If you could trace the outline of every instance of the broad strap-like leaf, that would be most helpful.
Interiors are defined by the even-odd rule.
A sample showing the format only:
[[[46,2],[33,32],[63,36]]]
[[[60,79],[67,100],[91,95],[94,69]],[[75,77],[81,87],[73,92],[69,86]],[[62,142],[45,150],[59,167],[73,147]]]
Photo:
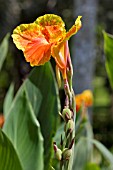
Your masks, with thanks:
[[[31,148],[26,145],[20,146],[21,144],[26,142],[22,142],[26,135],[26,130],[29,135],[30,135],[29,127],[29,125],[31,129],[33,125],[32,120],[28,121],[30,122],[28,127],[26,120],[30,114],[31,116],[31,112],[36,115],[41,125],[41,131],[44,138],[44,170],[48,170],[50,166],[50,162],[53,154],[52,155],[53,147],[53,137],[55,133],[57,124],[57,119],[59,108],[60,107],[59,102],[58,91],[52,68],[50,63],[46,63],[44,66],[36,67],[33,69],[28,79],[24,82],[22,86],[18,92],[14,101],[12,105],[4,126],[5,131],[10,137],[19,151],[21,156],[22,153],[23,155],[24,146],[26,150],[26,147]],[[31,159],[32,164],[37,163],[37,159],[32,160],[35,156],[36,152],[37,151],[33,150],[34,152],[33,158]],[[35,145],[33,142],[33,147],[36,147],[37,150],[37,144],[38,145],[35,141]],[[24,93],[23,95],[25,89],[25,94],[27,97],[27,101],[25,100]],[[29,142],[29,137],[27,134],[26,141],[28,140]],[[32,111],[29,111],[30,108],[32,108]],[[29,105],[31,106],[29,109]],[[24,124],[25,122],[25,126],[24,128]],[[26,163],[24,164],[27,164],[27,160]],[[31,168],[34,170],[36,169]],[[21,148],[22,146],[23,150]],[[38,138],[37,141],[38,143]],[[25,169],[28,170],[30,169]]]
[[[74,154],[73,169],[74,170],[83,170],[88,161],[89,154],[88,151],[88,141],[85,139],[87,138],[81,137],[75,145]]]
[[[2,67],[2,66],[7,54],[8,50],[8,46],[9,34],[7,34],[0,45],[0,71]]]
[[[95,146],[100,152],[103,156],[111,165],[112,167],[113,165],[113,155],[103,144],[98,141],[94,139],[89,142],[92,142]]]
[[[103,144],[98,141],[97,140],[85,137],[81,137],[77,144],[75,146],[75,154],[74,161],[73,170],[77,169],[78,170],[84,170],[85,167],[87,167],[86,170],[89,166],[90,167],[89,165],[87,168],[88,163],[92,160],[90,160],[88,155],[90,151],[89,148],[89,143],[93,144],[98,150],[100,153],[104,158],[110,165],[109,169],[110,168],[113,167],[113,155]],[[99,168],[98,166],[96,167],[95,165],[94,168]],[[92,165],[91,165],[92,167],[94,166]]]
[[[11,105],[13,101],[14,95],[14,84],[11,84],[5,97],[3,108],[3,111],[5,118],[7,117],[10,110]]]
[[[23,170],[19,159],[17,154],[12,144],[8,138],[0,128],[0,170]]]
[[[113,35],[111,35],[105,32],[103,32],[104,36],[104,48],[106,59],[105,63],[107,72],[110,82],[112,89],[113,87]]]
[[[26,89],[26,85],[24,84],[20,89],[17,94],[12,104],[10,111],[7,118],[6,119],[3,129],[5,133],[9,138],[14,145],[20,159],[23,169],[24,170],[29,170],[33,169],[34,170],[39,170],[37,169],[43,170],[44,166],[43,165],[44,162],[43,157],[43,151],[44,153],[43,146],[43,138],[41,134],[40,127],[39,123],[35,116],[34,111],[28,97]],[[32,83],[31,87],[36,89],[35,90],[35,93],[40,95],[39,91],[34,86]]]

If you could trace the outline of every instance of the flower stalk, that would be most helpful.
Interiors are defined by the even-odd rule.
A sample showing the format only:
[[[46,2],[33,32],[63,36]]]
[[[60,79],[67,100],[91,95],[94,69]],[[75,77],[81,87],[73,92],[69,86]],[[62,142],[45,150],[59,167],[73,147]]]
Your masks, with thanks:
[[[71,170],[72,168],[72,164],[74,148],[75,130],[75,120],[76,116],[75,105],[75,100],[74,95],[75,97],[72,86],[73,69],[72,65],[69,51],[68,42],[66,42],[65,55],[67,55],[67,62],[66,75],[67,79],[64,79],[64,89],[66,97],[65,104],[64,108],[61,115],[65,123],[65,129],[64,127],[65,135],[64,139],[62,139],[62,143],[61,141],[63,147],[62,148],[62,159],[60,161],[60,169],[65,170]]]

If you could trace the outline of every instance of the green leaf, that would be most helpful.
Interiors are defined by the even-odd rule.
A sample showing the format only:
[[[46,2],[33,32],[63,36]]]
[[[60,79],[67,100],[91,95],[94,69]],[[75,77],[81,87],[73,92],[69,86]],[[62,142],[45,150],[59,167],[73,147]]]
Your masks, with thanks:
[[[0,130],[0,170],[16,170],[14,169],[18,170],[22,170],[22,168],[20,162],[20,161],[14,148],[12,144],[5,134],[3,133],[1,129]]]
[[[2,66],[7,54],[8,50],[8,43],[9,37],[9,33],[8,33],[3,40],[0,46],[0,69],[1,71]]]
[[[94,165],[88,165],[89,160],[91,163],[91,161],[93,157],[88,157],[93,155],[90,155],[90,152],[92,152],[92,149],[88,146],[92,144],[95,145],[95,146],[99,151],[101,153],[105,160],[107,160],[110,165],[109,168],[109,170],[113,170],[111,169],[113,166],[113,154],[102,144],[100,142],[96,140],[91,138],[81,137],[75,146],[75,150],[74,161],[73,170],[77,169],[78,170],[82,170],[85,168],[83,167],[92,166]],[[98,165],[97,167],[94,168],[97,168],[98,167],[99,169]],[[92,170],[93,170],[93,166],[92,169],[90,168]],[[108,170],[108,167],[107,168]]]
[[[22,166],[24,170],[29,170],[33,169],[34,170],[39,170],[37,169],[43,170],[43,139],[40,130],[40,126],[36,118],[31,104],[28,98],[27,92],[26,89],[26,84],[29,80],[28,79],[24,85],[23,83],[23,85],[18,92],[13,102],[11,107],[10,112],[8,115],[3,128],[4,131],[7,135],[13,144],[17,152],[21,162]],[[31,87],[36,89],[35,90],[36,94],[39,94],[40,97],[40,93],[37,88],[32,86],[34,86],[32,83]]]
[[[84,170],[100,170],[100,167],[97,165],[93,163],[88,163],[85,168]]]
[[[93,139],[92,141],[91,139],[91,141],[101,153],[106,160],[111,164],[112,167],[113,165],[113,155],[103,144],[98,141]]]
[[[109,34],[104,31],[103,33],[104,35],[104,49],[106,58],[106,62],[105,63],[107,72],[110,82],[112,89],[113,87],[113,36]]]
[[[52,157],[53,145],[53,137],[56,131],[57,126],[58,112],[60,108],[59,99],[58,89],[56,83],[54,74],[50,63],[47,63],[43,66],[41,66],[34,69],[33,70],[30,75],[29,79],[40,91],[42,96],[42,100],[40,108],[38,112],[36,113],[41,126],[42,136],[43,134],[44,140],[44,156],[45,160],[44,162],[45,166],[45,170],[49,169],[49,165],[51,157]],[[29,90],[28,93],[30,99],[31,94],[30,96]],[[31,101],[32,105],[33,105],[32,99]]]
[[[39,147],[38,146],[38,140],[37,138],[37,142],[33,143],[33,145],[30,143],[31,146],[26,145],[26,143],[29,143],[30,138],[29,140],[30,133],[29,128],[33,128],[32,127],[34,123],[32,121],[35,119],[30,119],[29,122],[29,126],[27,120],[29,116],[27,115],[34,115],[31,113],[33,113],[37,116],[39,121],[41,125],[41,131],[44,138],[44,169],[47,170],[49,169],[52,155],[53,147],[53,137],[55,133],[57,125],[57,120],[59,108],[59,104],[58,91],[56,83],[52,69],[50,63],[46,63],[44,66],[36,67],[33,69],[28,79],[24,82],[22,86],[18,92],[14,101],[12,104],[8,117],[6,120],[4,127],[5,132],[10,136],[10,138],[18,149],[20,154],[21,155],[18,156],[23,157],[24,148],[25,146],[26,152],[27,152],[27,151],[26,147],[30,148],[33,147],[37,147],[33,150],[34,154],[30,156],[27,154],[27,157],[31,157],[29,159],[33,160],[33,165],[37,163],[37,159],[35,155],[39,152],[34,151]],[[24,90],[27,97],[27,101],[25,102],[26,97],[23,96]],[[26,164],[31,161],[25,161],[22,157],[23,161],[23,165],[24,163]],[[26,141],[22,142],[21,142],[25,136],[26,133],[27,137],[26,135]],[[28,170],[32,167],[28,165],[29,169],[25,169]],[[31,107],[27,108],[30,104]],[[25,145],[21,146],[21,144],[22,143]],[[33,109],[29,111],[29,108]],[[33,167],[31,169],[35,170]],[[36,137],[38,136],[35,133]],[[41,166],[39,169],[41,170]],[[26,103],[28,102],[29,104]],[[25,123],[25,128],[24,126]]]
[[[88,161],[88,156],[89,158],[88,151],[88,143],[86,139],[86,138],[81,137],[75,146],[74,153],[73,170],[77,169],[78,170],[83,170]]]
[[[5,98],[3,107],[3,111],[5,118],[6,118],[8,114],[13,100],[14,94],[14,84],[11,84]]]

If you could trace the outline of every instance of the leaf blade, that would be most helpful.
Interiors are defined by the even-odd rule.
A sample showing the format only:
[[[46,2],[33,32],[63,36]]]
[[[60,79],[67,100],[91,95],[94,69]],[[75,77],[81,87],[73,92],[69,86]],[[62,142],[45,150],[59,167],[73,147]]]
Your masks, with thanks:
[[[1,71],[3,63],[7,54],[8,50],[8,43],[9,37],[9,33],[7,34],[6,35],[2,42],[0,46],[0,71]]]
[[[43,138],[40,131],[40,126],[36,118],[32,108],[29,101],[28,100],[26,92],[26,88],[25,83],[20,89],[17,95],[14,100],[8,116],[4,125],[3,129],[4,131],[12,142],[18,154],[22,165],[24,170],[29,170],[33,169],[36,170],[40,168],[40,170],[43,170]]]
[[[3,112],[6,119],[7,116],[12,103],[14,95],[14,84],[11,84],[5,97],[3,107]]]
[[[20,161],[14,148],[11,142],[10,141],[1,129],[0,130],[0,170],[16,170],[14,169],[18,170],[22,170],[22,167]]]

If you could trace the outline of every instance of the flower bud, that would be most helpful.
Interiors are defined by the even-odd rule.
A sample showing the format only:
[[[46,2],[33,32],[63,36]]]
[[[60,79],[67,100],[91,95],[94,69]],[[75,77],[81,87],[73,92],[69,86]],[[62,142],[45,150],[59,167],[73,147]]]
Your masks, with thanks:
[[[69,160],[72,154],[72,149],[65,148],[62,154],[63,158],[63,160]]]
[[[62,151],[59,149],[58,148],[55,154],[56,158],[60,161],[62,158]]]
[[[56,64],[56,76],[59,88],[61,87],[61,77],[59,68]]]
[[[66,120],[66,122],[72,118],[72,113],[70,109],[68,108],[64,108],[62,112],[62,116],[64,120],[65,122]]]
[[[61,160],[62,158],[62,152],[57,146],[55,142],[54,145],[54,149],[55,155],[58,160]]]
[[[66,125],[66,132],[70,132],[71,133],[73,131],[74,127],[74,121],[71,119],[70,121],[69,119]]]

